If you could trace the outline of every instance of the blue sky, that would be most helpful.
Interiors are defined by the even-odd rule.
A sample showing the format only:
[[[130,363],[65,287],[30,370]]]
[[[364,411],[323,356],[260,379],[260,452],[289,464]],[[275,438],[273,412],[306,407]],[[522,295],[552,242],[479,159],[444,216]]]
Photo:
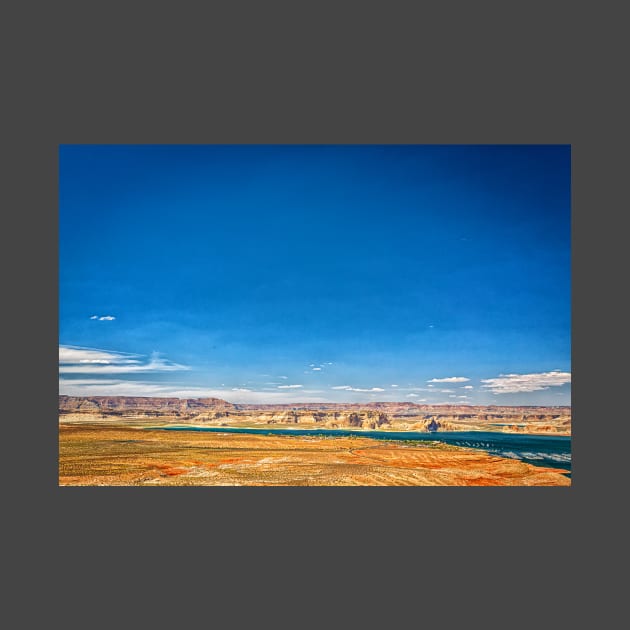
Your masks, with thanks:
[[[382,401],[511,405],[570,404],[570,147],[549,145],[452,146],[148,145],[61,145],[59,153],[59,292],[60,394],[85,395],[217,396],[233,402]]]

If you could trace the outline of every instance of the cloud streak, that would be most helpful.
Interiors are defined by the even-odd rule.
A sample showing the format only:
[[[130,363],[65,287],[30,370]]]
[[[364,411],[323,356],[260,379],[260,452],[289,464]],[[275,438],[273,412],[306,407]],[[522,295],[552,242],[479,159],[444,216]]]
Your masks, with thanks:
[[[524,393],[550,389],[548,388],[560,386],[571,382],[571,373],[567,372],[553,371],[552,372],[521,374],[503,374],[496,378],[486,379],[482,379],[482,388],[486,388],[495,394]]]
[[[324,398],[311,395],[310,391],[306,396],[304,391],[297,392],[287,391],[259,391],[242,388],[225,389],[180,385],[165,384],[152,382],[130,380],[90,378],[86,379],[69,379],[61,377],[59,381],[59,393],[63,395],[78,396],[143,396],[189,398],[205,398],[210,397],[219,398],[235,404],[263,404],[309,402],[329,402]]]
[[[369,388],[355,388],[351,386],[346,385],[342,386],[334,386],[330,389],[337,390],[341,390],[359,392],[381,392],[386,391],[382,388],[377,387]]]
[[[466,382],[470,380],[469,378],[465,377],[447,377],[445,378],[434,378],[426,382],[431,383],[455,383]]]
[[[190,370],[188,366],[178,364],[161,358],[158,353],[153,353],[150,358],[141,355],[97,349],[59,345],[59,374],[118,374],[152,372],[165,372],[185,370]]]

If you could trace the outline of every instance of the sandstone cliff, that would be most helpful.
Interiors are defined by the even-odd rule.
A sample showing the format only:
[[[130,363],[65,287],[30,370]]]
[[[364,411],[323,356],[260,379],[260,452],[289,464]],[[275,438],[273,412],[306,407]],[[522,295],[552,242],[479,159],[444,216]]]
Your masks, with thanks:
[[[207,423],[225,425],[229,422],[236,423],[249,421],[256,424],[279,425],[298,425],[319,426],[329,428],[340,428],[347,427],[376,429],[381,426],[391,424],[388,415],[378,411],[365,409],[360,411],[339,411],[323,412],[319,411],[289,410],[270,411],[261,413],[247,412],[240,410],[231,413],[227,411],[204,412],[189,419],[191,423]]]

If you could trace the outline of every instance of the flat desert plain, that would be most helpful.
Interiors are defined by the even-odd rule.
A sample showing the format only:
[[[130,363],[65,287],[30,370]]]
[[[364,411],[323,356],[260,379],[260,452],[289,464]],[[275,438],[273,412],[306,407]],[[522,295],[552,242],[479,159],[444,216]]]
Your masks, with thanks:
[[[184,431],[168,431],[152,428],[146,422],[133,424],[109,420],[104,422],[61,422],[59,426],[59,486],[395,486],[570,486],[571,480],[556,469],[534,466],[517,460],[493,456],[483,451],[437,443],[396,443],[365,437],[344,437],[265,435]]]

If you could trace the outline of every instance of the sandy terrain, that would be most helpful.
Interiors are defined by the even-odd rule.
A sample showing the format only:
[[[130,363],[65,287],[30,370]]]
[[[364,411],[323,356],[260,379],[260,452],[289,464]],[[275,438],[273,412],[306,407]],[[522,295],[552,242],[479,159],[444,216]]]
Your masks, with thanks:
[[[475,486],[511,485],[516,486],[571,485],[570,479],[554,469],[533,466],[516,460],[492,456],[482,451],[444,445],[395,444],[362,437],[279,436],[150,430],[141,426],[115,425],[110,420],[100,425],[67,421],[59,425],[59,484],[64,486],[83,485],[149,485],[287,486],[420,485]]]

